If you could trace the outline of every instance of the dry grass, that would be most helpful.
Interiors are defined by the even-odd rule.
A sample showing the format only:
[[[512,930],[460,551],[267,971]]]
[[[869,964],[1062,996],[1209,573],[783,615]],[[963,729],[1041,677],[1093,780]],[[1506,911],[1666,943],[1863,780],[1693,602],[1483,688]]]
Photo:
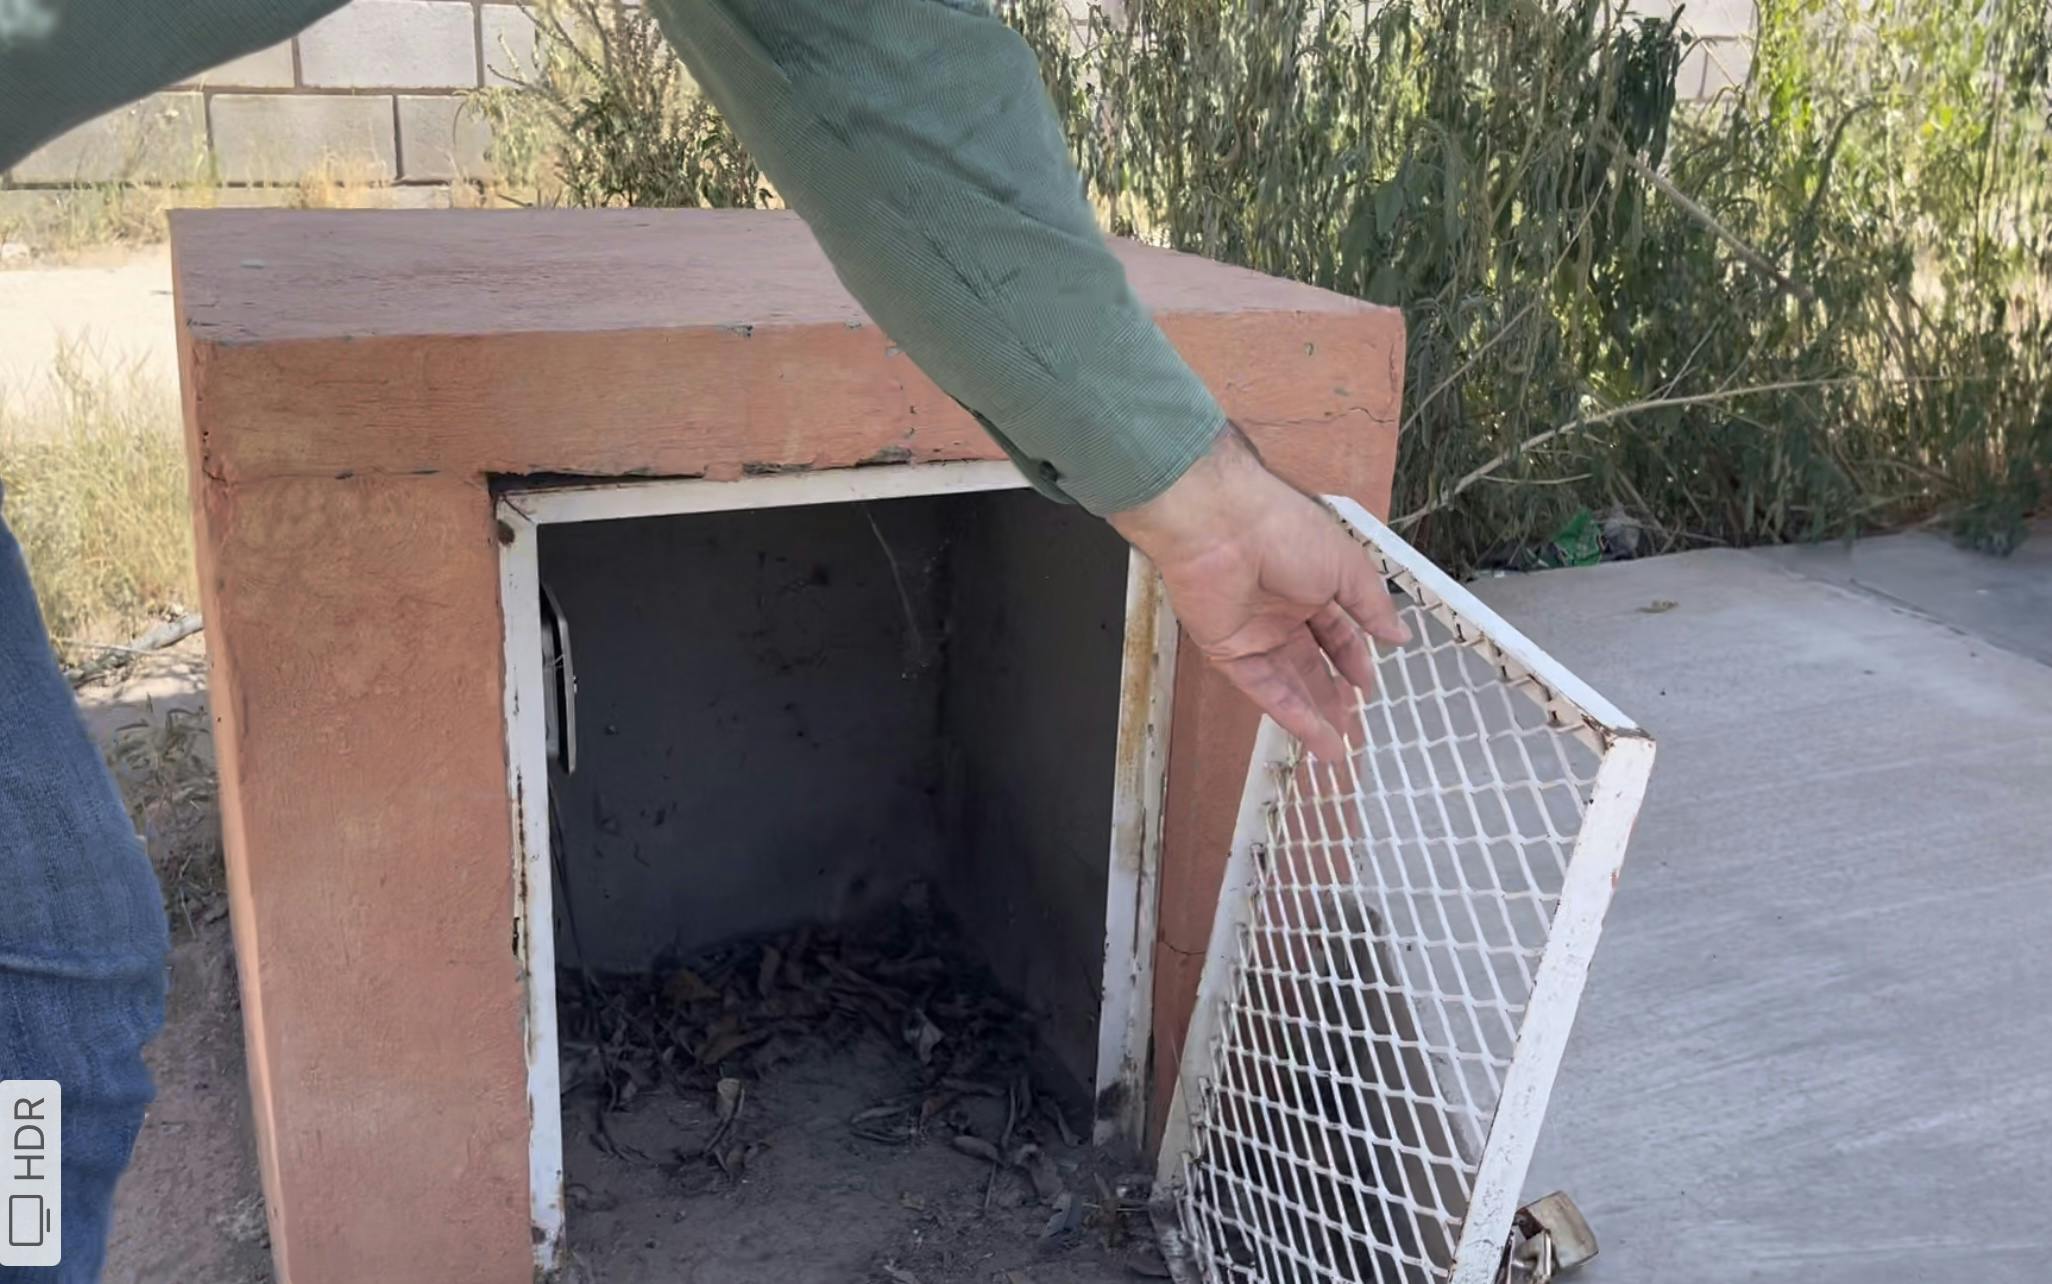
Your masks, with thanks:
[[[165,211],[190,205],[210,203],[183,187],[156,187],[119,183],[102,183],[47,192],[23,194],[42,197],[16,217],[0,220],[0,239],[26,243],[42,258],[60,260],[102,246],[154,244],[165,240]]]
[[[117,145],[122,153],[112,168],[119,177],[106,181],[81,181],[69,186],[13,193],[20,203],[0,213],[0,239],[28,243],[42,256],[59,258],[106,245],[156,243],[165,239],[165,213],[168,209],[212,205],[217,185],[212,157],[204,145],[189,151],[174,150],[163,132],[179,112],[155,108],[145,101],[126,108]],[[157,181],[145,183],[135,177],[147,173]]]
[[[196,599],[186,470],[177,404],[170,390],[130,369],[107,369],[66,348],[60,354],[45,392],[28,399],[0,400],[0,481],[6,485],[5,517],[22,546],[49,631],[68,662],[83,656],[82,642],[124,642],[158,619],[182,614]]]
[[[285,208],[336,210],[375,209],[385,203],[382,175],[372,170],[366,158],[341,156],[330,154],[311,170],[300,176],[283,202]]]
[[[383,183],[363,165],[336,159],[328,160],[291,183],[258,188],[226,188],[202,184],[170,186],[112,182],[23,194],[42,198],[13,218],[0,217],[0,239],[28,244],[40,261],[63,263],[104,247],[160,244],[168,238],[167,214],[170,210],[251,207],[336,210],[394,208],[396,193],[410,190]],[[479,197],[469,184],[451,184],[451,203],[478,203]]]
[[[174,932],[192,935],[201,923],[215,921],[227,911],[216,782],[208,721],[204,710],[146,709],[143,718],[116,731],[106,755],[138,832],[142,835],[161,884]]]
[[[12,192],[22,203],[0,210],[0,240],[27,244],[41,263],[64,263],[107,247],[159,244],[168,238],[167,212],[181,209],[258,208],[342,210],[404,208],[400,196],[419,190],[395,186],[364,157],[330,154],[292,181],[260,186],[226,187],[213,180],[211,167],[202,166],[188,179],[172,184],[117,180]],[[485,202],[476,185],[460,182],[449,185],[450,204],[476,205]]]

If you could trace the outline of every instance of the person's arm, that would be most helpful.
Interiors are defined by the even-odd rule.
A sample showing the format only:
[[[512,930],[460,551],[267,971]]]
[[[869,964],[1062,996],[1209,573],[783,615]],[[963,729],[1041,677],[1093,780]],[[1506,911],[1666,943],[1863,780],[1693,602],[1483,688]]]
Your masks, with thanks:
[[[1339,754],[1343,696],[1325,668],[1325,656],[1364,689],[1372,677],[1361,632],[1398,643],[1404,632],[1361,552],[1322,508],[1266,472],[1133,297],[1080,192],[1030,50],[978,0],[650,0],[667,34],[791,205],[804,216],[853,294],[930,376],[981,420],[1039,487],[1103,515],[1159,567],[1186,632],[1237,685],[1323,757]],[[337,7],[342,0],[0,0],[0,167],[7,167],[63,129],[233,57],[281,40]]]
[[[1084,198],[1031,50],[1009,27],[971,0],[652,0],[648,8],[785,200],[805,218],[845,284],[886,332],[948,393],[978,417],[1039,487],[1104,515],[1151,500],[1208,449],[1224,425],[1223,413],[1135,299]]]
[[[1103,515],[1159,568],[1185,631],[1229,678],[1322,758],[1340,755],[1345,696],[1325,663],[1365,690],[1372,682],[1372,657],[1361,630],[1392,644],[1406,635],[1363,552],[1324,508],[1268,472],[1134,297],[1084,198],[1030,48],[978,0],[648,0],[666,34],[787,202],[806,219],[851,293],[923,370],[988,428],[1039,487]]]
[[[105,112],[246,54],[282,41],[342,5],[345,0],[0,0],[0,170],[10,168],[42,143]]]

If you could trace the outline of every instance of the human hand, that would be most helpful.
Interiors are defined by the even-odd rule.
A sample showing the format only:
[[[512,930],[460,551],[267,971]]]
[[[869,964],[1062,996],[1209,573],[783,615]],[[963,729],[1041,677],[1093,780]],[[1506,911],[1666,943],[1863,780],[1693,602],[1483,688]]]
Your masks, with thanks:
[[[1349,722],[1353,704],[1346,683],[1367,693],[1374,682],[1373,653],[1363,634],[1394,646],[1410,638],[1366,553],[1329,510],[1268,471],[1237,429],[1227,428],[1209,454],[1149,503],[1111,516],[1109,522],[1152,561],[1161,575],[1183,630],[1230,681],[1322,760],[1337,761],[1346,752],[1340,728]]]

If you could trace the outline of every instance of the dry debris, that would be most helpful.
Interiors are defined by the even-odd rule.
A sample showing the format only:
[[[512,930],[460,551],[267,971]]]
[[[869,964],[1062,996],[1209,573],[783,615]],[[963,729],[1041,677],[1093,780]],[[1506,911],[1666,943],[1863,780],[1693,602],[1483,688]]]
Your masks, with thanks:
[[[1027,1067],[1035,1039],[1030,1016],[1000,995],[980,970],[964,963],[942,923],[917,902],[857,928],[802,927],[775,937],[733,942],[647,976],[567,973],[559,980],[566,1096],[581,1095],[598,1114],[594,1133],[604,1149],[626,1154],[605,1128],[605,1116],[659,1086],[684,1095],[711,1094],[718,1124],[686,1160],[708,1160],[731,1174],[748,1158],[741,1125],[748,1084],[808,1050],[841,1044],[870,1028],[909,1053],[907,1089],[852,1116],[851,1133],[879,1144],[910,1144],[937,1133],[971,1155],[1024,1171],[1043,1200],[1053,1201],[1060,1181],[1036,1141],[1042,1130],[1072,1147],[1079,1139],[1055,1097],[1035,1092]],[[995,1126],[996,1110],[968,1110],[964,1102],[1002,1103],[1002,1126]]]
[[[961,951],[949,927],[916,896],[886,916],[854,926],[805,926],[773,936],[732,942],[639,976],[566,972],[559,981],[565,1099],[591,1112],[591,1140],[616,1158],[659,1165],[687,1195],[732,1187],[758,1158],[770,1129],[753,1087],[783,1064],[875,1036],[903,1053],[904,1087],[849,1116],[850,1136],[877,1146],[941,1145],[982,1166],[982,1209],[1040,1207],[1020,1233],[1043,1254],[1093,1241],[1145,1274],[1158,1263],[1146,1225],[1146,1181],[1140,1177],[1111,1184],[1067,1155],[1084,1142],[1056,1095],[1034,1081],[1034,1021]],[[662,1155],[645,1154],[616,1139],[606,1118],[647,1094],[664,1090],[706,1103],[712,1122],[707,1133]],[[903,1281],[940,1263],[899,1259],[876,1264],[883,1280]]]

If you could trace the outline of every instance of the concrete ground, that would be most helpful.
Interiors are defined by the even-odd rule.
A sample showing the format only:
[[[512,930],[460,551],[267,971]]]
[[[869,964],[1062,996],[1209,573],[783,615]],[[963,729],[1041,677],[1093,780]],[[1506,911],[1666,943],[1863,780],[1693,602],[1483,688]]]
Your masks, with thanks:
[[[2007,561],[1969,554],[1927,534],[1759,553],[1711,552],[1484,582],[1481,594],[1660,737],[1659,762],[1526,1192],[1573,1192],[1604,1243],[1587,1283],[2042,1284],[2052,1269],[2052,874],[2052,527]],[[233,994],[225,979],[225,924],[208,924],[174,970],[171,1027],[151,1052],[162,1092],[121,1193],[109,1282],[266,1279]],[[179,675],[155,674],[89,700],[101,731],[179,698]]]
[[[2039,1284],[2052,1272],[2052,718],[2052,529],[2007,562],[1961,551],[1930,535],[1897,536],[1844,547],[1749,553],[1719,551],[1488,582],[1482,595],[1656,734],[1660,757],[1526,1192],[1567,1188],[1591,1219],[1604,1251],[1581,1277],[1592,1283],[1798,1281],[1808,1284]]]
[[[1759,555],[1801,575],[1891,601],[2045,663],[2052,664],[2052,521],[2045,521],[2014,555],[2004,558],[1965,555],[1947,539],[1924,533],[1901,534],[1848,543],[1790,546],[1759,550]]]

